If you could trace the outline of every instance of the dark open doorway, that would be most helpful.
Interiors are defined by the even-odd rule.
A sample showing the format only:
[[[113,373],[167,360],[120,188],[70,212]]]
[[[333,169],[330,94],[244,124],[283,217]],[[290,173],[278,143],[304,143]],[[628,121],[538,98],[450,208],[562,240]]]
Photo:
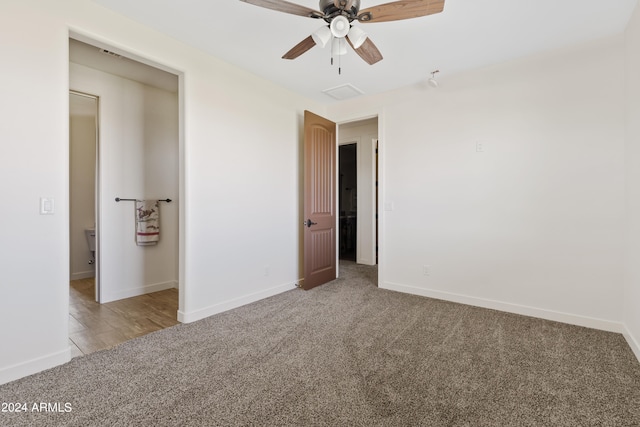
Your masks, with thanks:
[[[357,144],[339,145],[339,205],[340,223],[339,233],[340,245],[339,258],[346,260],[356,261],[357,233]]]

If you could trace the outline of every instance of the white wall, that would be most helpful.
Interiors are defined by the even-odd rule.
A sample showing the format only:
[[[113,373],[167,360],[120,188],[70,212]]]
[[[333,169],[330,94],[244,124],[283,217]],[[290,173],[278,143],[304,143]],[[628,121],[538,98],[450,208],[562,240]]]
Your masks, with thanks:
[[[637,356],[640,360],[640,7],[637,7],[631,19],[626,32],[626,84],[625,88],[626,96],[626,136],[627,210],[626,233],[627,253],[625,275],[624,304],[624,319],[627,329],[626,336]]]
[[[69,358],[67,326],[68,312],[69,251],[68,204],[68,95],[66,46],[67,34],[64,26],[31,9],[31,2],[1,2],[0,11],[0,52],[6,65],[0,84],[0,113],[2,120],[0,127],[0,180],[3,184],[2,217],[0,224],[0,267],[3,276],[0,303],[0,340],[2,347],[0,354],[0,383],[63,362]],[[55,211],[54,215],[39,215],[39,200],[41,196],[55,198]]]
[[[423,85],[387,94],[343,103],[330,109],[330,116],[336,119],[369,115],[376,110],[380,112],[381,184],[384,209],[381,213],[381,285],[387,288],[613,330],[621,330],[624,196],[624,131],[623,40],[621,36],[568,49],[453,76],[442,75],[438,91]],[[476,143],[482,143],[484,152],[476,152]]]
[[[0,384],[69,360],[67,321],[68,317],[69,233],[68,45],[69,29],[185,73],[181,87],[183,125],[180,153],[182,157],[180,211],[183,218],[180,317],[187,322],[294,287],[299,277],[299,232],[302,221],[299,208],[300,123],[304,108],[324,113],[318,105],[89,2],[78,0],[7,0],[0,4],[0,53],[6,66],[1,83],[0,112],[3,118],[0,135],[0,181],[8,184],[3,193],[3,220],[0,224],[0,270],[3,274],[0,304],[0,323],[18,326],[0,328]],[[55,197],[56,213],[46,216],[37,214],[40,196]],[[110,197],[130,189],[122,180],[102,190]],[[110,159],[121,167],[130,166],[125,159]]]
[[[99,258],[101,303],[174,287],[178,285],[178,165],[178,95],[75,63],[69,63],[71,89],[99,96],[99,133],[100,183]],[[160,203],[160,242],[155,246],[137,246],[135,242],[135,204],[131,202],[115,202],[115,197],[141,199],[173,199],[176,203]]]

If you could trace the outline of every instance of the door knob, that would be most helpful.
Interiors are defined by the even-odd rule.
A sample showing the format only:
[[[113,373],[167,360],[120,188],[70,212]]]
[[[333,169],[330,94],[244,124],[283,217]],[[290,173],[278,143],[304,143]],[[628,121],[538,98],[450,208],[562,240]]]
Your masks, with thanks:
[[[305,220],[303,224],[309,228],[313,225],[317,225],[317,223],[316,222],[312,222],[311,219],[307,219],[309,220]]]

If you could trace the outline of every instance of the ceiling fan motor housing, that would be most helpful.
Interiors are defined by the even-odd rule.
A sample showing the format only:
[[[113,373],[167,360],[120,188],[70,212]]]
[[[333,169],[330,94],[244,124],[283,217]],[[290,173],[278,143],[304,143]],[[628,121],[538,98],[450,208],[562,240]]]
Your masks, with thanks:
[[[355,0],[350,10],[346,10],[343,12],[338,8],[335,5],[333,0],[319,0],[319,9],[325,13],[325,21],[330,22],[335,16],[347,14],[346,15],[350,22],[357,17],[358,12],[360,8],[360,0]]]

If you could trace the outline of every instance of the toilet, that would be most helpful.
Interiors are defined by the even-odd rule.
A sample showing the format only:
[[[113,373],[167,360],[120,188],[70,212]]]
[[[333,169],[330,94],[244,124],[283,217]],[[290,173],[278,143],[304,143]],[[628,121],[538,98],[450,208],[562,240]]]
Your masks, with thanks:
[[[95,228],[88,228],[86,229],[85,230],[85,234],[89,249],[91,252],[91,259],[89,260],[89,264],[93,264],[95,261],[96,241],[96,237]]]

